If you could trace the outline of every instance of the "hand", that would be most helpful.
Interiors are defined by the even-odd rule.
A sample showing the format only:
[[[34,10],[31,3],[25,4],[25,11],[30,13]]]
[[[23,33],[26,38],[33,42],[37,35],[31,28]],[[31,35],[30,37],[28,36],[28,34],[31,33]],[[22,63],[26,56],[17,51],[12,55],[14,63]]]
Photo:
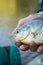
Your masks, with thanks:
[[[36,51],[38,49],[41,51],[43,51],[43,45],[36,46],[38,45],[33,41],[31,41],[29,45],[24,45],[26,44],[20,43],[22,42],[18,40],[15,44],[17,46],[22,50],[25,50],[23,51],[30,49],[32,51]],[[29,22],[33,19],[40,17],[41,16],[39,16],[35,14],[33,15],[31,15],[27,17],[20,20],[19,21],[18,25],[17,26],[14,30],[15,30],[19,27],[23,25],[28,22]],[[14,34],[14,31],[13,32]]]

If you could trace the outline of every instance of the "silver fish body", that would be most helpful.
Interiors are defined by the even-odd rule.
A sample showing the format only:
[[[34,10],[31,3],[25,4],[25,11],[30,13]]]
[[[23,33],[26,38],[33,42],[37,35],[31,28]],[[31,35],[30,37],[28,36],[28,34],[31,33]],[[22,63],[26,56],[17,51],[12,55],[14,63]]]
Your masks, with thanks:
[[[15,31],[14,32],[12,38],[12,39],[16,40],[19,40],[25,44],[29,44],[30,41],[35,41],[37,45],[38,44],[43,44],[43,19],[35,19],[25,24],[19,28]]]

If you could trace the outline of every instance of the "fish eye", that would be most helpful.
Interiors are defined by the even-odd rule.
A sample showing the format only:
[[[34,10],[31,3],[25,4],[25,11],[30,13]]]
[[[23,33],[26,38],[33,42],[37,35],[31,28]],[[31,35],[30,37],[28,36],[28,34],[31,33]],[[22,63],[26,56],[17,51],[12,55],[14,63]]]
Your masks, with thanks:
[[[18,29],[17,32],[18,33],[19,33]]]

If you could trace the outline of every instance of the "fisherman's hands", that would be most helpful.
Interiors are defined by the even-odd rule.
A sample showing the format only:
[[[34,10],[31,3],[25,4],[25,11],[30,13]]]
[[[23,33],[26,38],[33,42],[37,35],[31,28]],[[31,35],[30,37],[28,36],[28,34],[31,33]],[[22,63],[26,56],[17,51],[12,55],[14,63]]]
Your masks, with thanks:
[[[37,49],[41,51],[43,51],[43,45],[41,45],[37,46],[37,45],[34,41],[30,41],[30,44],[28,45],[24,45],[26,44],[20,43],[22,42],[18,40],[15,44],[17,46],[22,50],[25,50],[23,51],[30,49],[32,51],[36,51]],[[41,17],[35,14],[33,15],[31,15],[27,17],[20,20],[19,21],[18,25],[17,26],[14,30],[15,30],[21,26],[27,23],[28,22],[29,22],[33,19],[35,19],[39,17]],[[14,31],[13,30],[13,32],[14,32]]]

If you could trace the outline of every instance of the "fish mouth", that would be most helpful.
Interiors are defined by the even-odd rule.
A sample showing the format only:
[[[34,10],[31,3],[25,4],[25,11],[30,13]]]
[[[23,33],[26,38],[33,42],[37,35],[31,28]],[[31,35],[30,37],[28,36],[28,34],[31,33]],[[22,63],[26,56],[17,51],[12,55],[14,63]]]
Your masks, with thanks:
[[[13,34],[11,34],[10,33],[9,38],[13,39]]]

